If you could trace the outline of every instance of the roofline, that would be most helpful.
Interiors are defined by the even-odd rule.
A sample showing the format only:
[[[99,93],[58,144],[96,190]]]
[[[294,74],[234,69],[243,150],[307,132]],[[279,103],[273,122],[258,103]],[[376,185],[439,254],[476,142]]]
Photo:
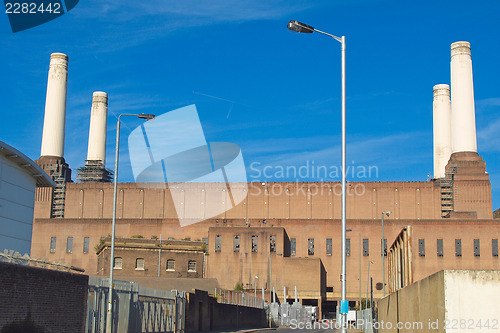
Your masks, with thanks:
[[[25,170],[35,179],[37,187],[55,187],[54,181],[49,177],[45,171],[38,166],[35,162],[25,155],[18,150],[2,141],[0,141],[0,154],[4,155],[7,159],[15,163],[19,166]]]

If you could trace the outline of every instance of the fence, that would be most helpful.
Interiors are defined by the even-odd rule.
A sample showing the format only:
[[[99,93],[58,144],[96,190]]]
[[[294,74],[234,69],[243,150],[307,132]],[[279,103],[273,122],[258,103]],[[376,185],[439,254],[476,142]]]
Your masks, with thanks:
[[[315,321],[316,315],[317,307],[313,306],[306,306],[296,302],[292,304],[287,303],[279,304],[275,302],[270,304],[269,310],[271,319],[276,326],[289,326],[293,323],[311,323]]]
[[[164,333],[168,332],[181,333],[185,332],[185,312],[186,296],[184,292],[158,290],[139,287],[138,283],[114,280],[113,307],[113,333],[141,332]],[[108,297],[108,278],[89,277],[89,295],[87,304],[88,308],[86,328],[86,333],[104,333],[106,326],[106,317]]]
[[[215,296],[218,302],[218,303],[235,305],[251,307],[263,309],[265,305],[265,301],[261,298],[252,296],[240,291],[227,290],[216,288],[214,297]]]

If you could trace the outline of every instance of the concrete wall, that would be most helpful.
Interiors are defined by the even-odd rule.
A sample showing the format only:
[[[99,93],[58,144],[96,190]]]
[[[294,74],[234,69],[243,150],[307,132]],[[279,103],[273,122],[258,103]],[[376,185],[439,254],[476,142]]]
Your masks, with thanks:
[[[266,327],[267,322],[266,313],[264,309],[217,303],[216,299],[208,295],[206,291],[195,290],[195,293],[188,293],[188,304],[186,310],[186,332],[218,331],[232,329],[253,328],[257,328]]]
[[[500,305],[494,295],[500,294],[500,270],[445,270],[436,273],[400,290],[378,301],[378,322],[381,326],[380,332],[489,332],[500,312]],[[484,326],[486,319],[490,322],[490,328],[483,327],[483,329],[476,327],[480,320]]]
[[[500,295],[500,270],[454,270],[452,271],[444,271],[445,317],[451,329],[455,325],[459,328],[447,330],[460,333],[465,332],[470,332],[472,327],[474,332],[491,332],[494,326],[500,330],[500,303],[497,296]],[[489,328],[477,326],[480,320],[482,320],[482,325],[486,325],[485,321],[489,320]],[[464,319],[466,320],[465,329],[460,321]]]
[[[2,154],[0,154],[0,228],[1,232],[0,239],[0,251],[7,249],[17,251],[22,254],[30,253],[30,247],[32,231],[35,191],[36,182],[34,178],[19,166],[19,165],[8,159]],[[46,189],[51,190],[51,188]]]
[[[88,287],[88,276],[14,264],[0,262],[0,313],[0,330],[5,333],[22,332],[59,332],[63,333],[70,332],[84,332]]]

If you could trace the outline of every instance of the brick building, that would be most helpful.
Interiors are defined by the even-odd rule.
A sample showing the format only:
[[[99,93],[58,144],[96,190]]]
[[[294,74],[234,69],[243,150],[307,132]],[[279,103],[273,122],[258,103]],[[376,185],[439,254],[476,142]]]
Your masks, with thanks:
[[[136,238],[117,238],[115,241],[115,251],[114,274],[117,277],[125,276],[130,277],[137,276],[141,276],[173,278],[204,278],[205,256],[206,243],[184,240],[164,240]],[[97,275],[109,276],[111,243],[111,239],[109,237],[102,238],[96,249],[97,261]],[[160,269],[157,268],[160,263]]]

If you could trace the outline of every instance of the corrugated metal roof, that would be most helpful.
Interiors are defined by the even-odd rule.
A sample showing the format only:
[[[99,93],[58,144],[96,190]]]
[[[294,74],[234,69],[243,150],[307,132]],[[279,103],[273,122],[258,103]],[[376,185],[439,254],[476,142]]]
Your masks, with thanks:
[[[35,162],[25,155],[13,147],[7,144],[0,140],[0,154],[4,155],[6,158],[15,163],[25,170],[36,180],[36,185],[39,187],[53,187],[56,185],[53,181]]]

